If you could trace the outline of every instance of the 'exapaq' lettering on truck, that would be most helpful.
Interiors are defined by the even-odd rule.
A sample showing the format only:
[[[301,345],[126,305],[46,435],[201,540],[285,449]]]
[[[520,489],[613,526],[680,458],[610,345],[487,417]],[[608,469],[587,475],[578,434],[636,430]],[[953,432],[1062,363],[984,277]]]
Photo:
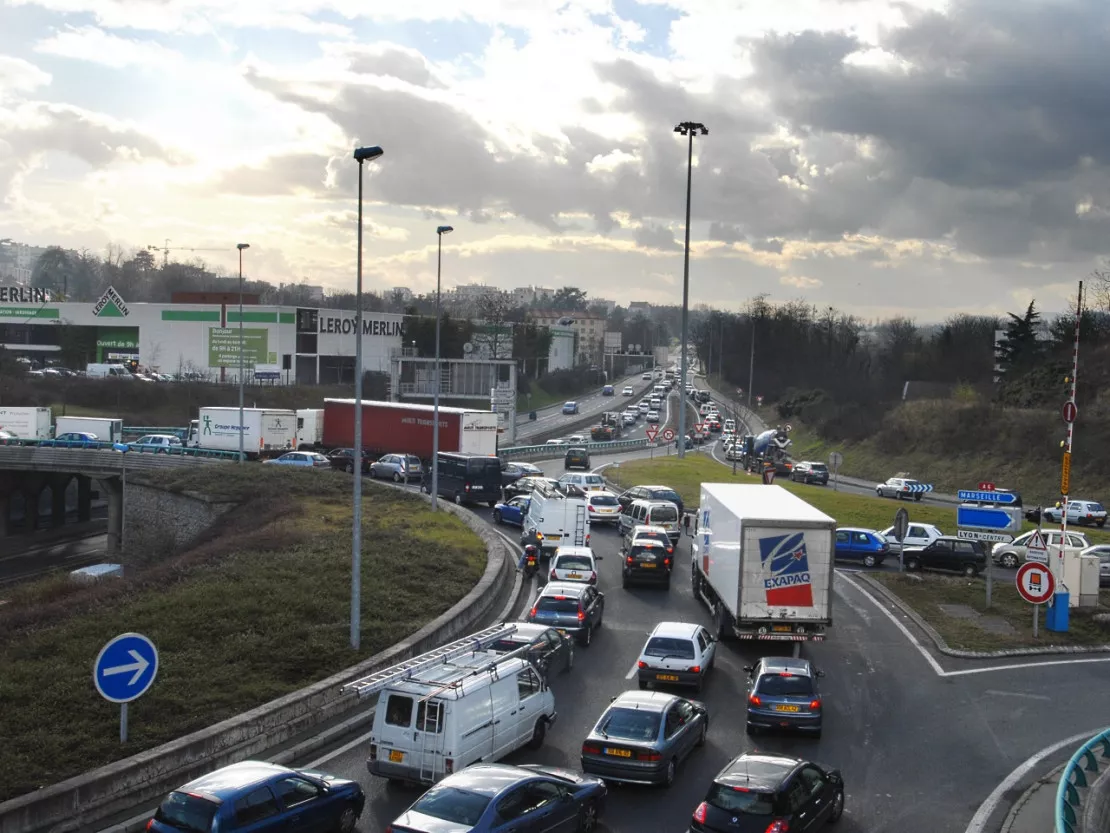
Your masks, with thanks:
[[[760,554],[766,598],[766,603],[770,606],[809,607],[813,605],[812,584],[804,533],[792,533],[787,535],[759,538]]]

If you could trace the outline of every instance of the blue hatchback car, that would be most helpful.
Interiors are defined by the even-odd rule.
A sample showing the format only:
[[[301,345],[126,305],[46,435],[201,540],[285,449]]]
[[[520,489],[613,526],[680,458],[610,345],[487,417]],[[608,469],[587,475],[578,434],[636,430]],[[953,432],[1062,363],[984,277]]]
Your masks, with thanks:
[[[747,735],[753,735],[759,729],[790,729],[808,732],[820,738],[823,725],[823,702],[817,680],[824,675],[812,666],[808,660],[789,657],[764,657],[755,664],[744,669],[749,675],[746,725]]]
[[[528,510],[532,498],[528,495],[520,495],[503,502],[496,504],[493,510],[493,518],[495,523],[502,524],[508,524],[523,527],[523,520]]]
[[[891,554],[889,543],[883,535],[872,530],[857,528],[838,528],[836,532],[835,553],[835,560],[848,560],[862,562],[865,567],[872,567],[879,566]]]
[[[445,778],[423,795],[386,829],[409,833],[445,833],[456,831],[471,833],[485,833],[497,830],[594,831],[604,808],[607,789],[602,779],[561,768],[536,765],[475,764]]]
[[[364,806],[366,796],[358,783],[315,772],[299,771],[264,762],[245,761],[228,766],[195,779],[169,794],[162,802],[146,829],[155,833],[207,832],[248,829],[253,833],[267,833],[293,830],[335,830],[345,833],[353,831]]]

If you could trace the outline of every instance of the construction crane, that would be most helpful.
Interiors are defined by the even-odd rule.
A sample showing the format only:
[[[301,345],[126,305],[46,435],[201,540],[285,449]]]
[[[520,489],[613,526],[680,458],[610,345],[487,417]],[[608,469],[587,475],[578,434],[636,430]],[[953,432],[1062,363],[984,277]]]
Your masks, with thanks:
[[[160,247],[149,245],[146,248],[151,251],[161,251],[163,254],[163,269],[168,265],[168,257],[170,251],[188,251],[192,252],[209,251],[227,251],[230,247],[208,248],[180,247],[169,247],[170,239],[165,239],[165,245]]]

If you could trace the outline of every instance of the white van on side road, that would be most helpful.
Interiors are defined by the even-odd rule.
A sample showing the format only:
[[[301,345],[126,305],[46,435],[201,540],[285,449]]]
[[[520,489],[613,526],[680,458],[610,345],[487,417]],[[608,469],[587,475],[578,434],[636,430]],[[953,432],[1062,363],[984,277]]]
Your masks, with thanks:
[[[527,658],[530,645],[504,655],[487,650],[491,643],[515,630],[515,625],[498,626],[442,649],[346,686],[344,690],[355,691],[362,697],[378,696],[367,762],[370,774],[401,782],[431,784],[478,761],[493,762],[522,747],[539,748],[557,716],[554,697],[543,676]]]

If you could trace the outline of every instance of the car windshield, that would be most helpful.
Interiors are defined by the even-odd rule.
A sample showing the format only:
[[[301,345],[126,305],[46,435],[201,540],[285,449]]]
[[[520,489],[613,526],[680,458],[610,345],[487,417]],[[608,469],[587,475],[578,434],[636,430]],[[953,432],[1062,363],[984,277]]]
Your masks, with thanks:
[[[774,798],[773,793],[753,791],[746,788],[714,783],[710,789],[706,798],[706,802],[719,809],[729,813],[741,813],[751,815],[767,816],[772,814],[774,810]]]
[[[505,638],[498,641],[491,645],[489,649],[494,652],[499,653],[514,651],[519,649],[523,646],[529,644],[528,640],[515,640],[511,638]]]
[[[585,455],[587,451],[583,448],[579,448],[575,447],[568,450],[567,455],[572,456]]]
[[[155,819],[175,828],[192,833],[208,833],[211,829],[211,825],[219,806],[213,802],[200,797],[179,792],[173,792],[161,803],[155,814]]]
[[[558,613],[569,613],[576,614],[579,608],[577,599],[563,597],[547,596],[543,596],[538,599],[536,607],[539,610]]]
[[[655,490],[652,496],[654,499],[661,500],[670,501],[678,504],[682,499],[676,491],[667,489],[669,490]]]
[[[657,532],[642,532],[637,534],[633,542],[633,546],[642,546],[645,542],[650,541],[658,542],[665,545],[669,545],[669,537],[665,533]]]
[[[599,506],[617,506],[619,504],[615,496],[609,495],[595,495],[590,498],[591,504]]]
[[[478,824],[491,799],[486,796],[450,787],[439,787],[431,790],[413,804],[411,810],[458,825],[474,826]]]
[[[592,564],[591,559],[585,555],[562,555],[556,559],[555,569],[565,570],[570,569],[592,569]]]
[[[813,463],[809,465],[810,471],[821,472],[827,471],[826,465],[822,463]]]
[[[789,674],[769,674],[761,677],[757,689],[758,693],[773,696],[807,696],[812,695],[813,691],[812,679],[807,676],[800,676]]]
[[[659,506],[651,508],[650,520],[652,524],[674,522],[678,521],[678,514],[677,507],[670,505],[665,506]]]
[[[1103,506],[1099,503],[1088,503],[1088,511],[1093,512],[1101,512],[1105,511]]]
[[[597,731],[609,737],[637,741],[654,741],[658,737],[660,718],[660,712],[623,708],[612,708],[597,726]]]
[[[689,639],[668,637],[652,637],[648,642],[644,651],[645,655],[656,657],[672,657],[684,659],[693,659],[695,655],[693,644]]]
[[[604,478],[600,475],[594,475],[584,475],[583,482],[588,486],[604,486]]]

